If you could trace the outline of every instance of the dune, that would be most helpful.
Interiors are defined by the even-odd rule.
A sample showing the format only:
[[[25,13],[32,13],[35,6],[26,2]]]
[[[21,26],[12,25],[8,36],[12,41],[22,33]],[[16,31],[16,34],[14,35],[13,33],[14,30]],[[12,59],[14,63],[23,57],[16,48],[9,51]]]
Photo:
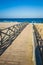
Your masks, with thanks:
[[[42,40],[43,38],[43,24],[39,23],[41,24],[35,24],[36,27],[38,31],[41,36]]]
[[[0,29],[6,28],[12,26],[16,24],[19,24],[19,22],[0,22]]]

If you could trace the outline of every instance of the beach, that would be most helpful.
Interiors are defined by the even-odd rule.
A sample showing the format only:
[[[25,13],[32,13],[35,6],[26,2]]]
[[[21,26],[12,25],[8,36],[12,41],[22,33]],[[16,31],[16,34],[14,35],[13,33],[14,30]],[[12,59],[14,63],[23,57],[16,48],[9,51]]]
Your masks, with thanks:
[[[12,26],[16,24],[19,24],[19,22],[0,22],[0,28],[2,29]]]
[[[35,65],[33,64],[37,61],[33,58],[35,58],[35,56],[32,56],[35,54],[34,47],[35,42],[34,42],[33,35],[33,27],[31,23],[29,23],[17,37],[12,43],[4,52],[0,57],[0,65]],[[12,22],[10,23],[0,23],[0,29],[2,29],[15,25],[20,23],[17,22],[12,23],[14,22]],[[35,26],[42,38],[43,40],[43,24],[39,23],[41,24],[34,24]],[[33,41],[34,43],[33,45]]]

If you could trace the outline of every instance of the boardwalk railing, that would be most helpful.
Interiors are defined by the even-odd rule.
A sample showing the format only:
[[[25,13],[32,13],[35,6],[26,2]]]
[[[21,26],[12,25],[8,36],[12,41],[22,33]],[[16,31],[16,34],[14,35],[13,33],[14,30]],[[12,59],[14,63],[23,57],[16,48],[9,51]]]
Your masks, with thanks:
[[[34,31],[34,35],[35,47],[35,51],[36,61],[36,65],[43,65],[43,41],[38,31],[35,26],[34,24],[33,26]]]
[[[0,55],[4,52],[7,47],[11,44],[14,39],[16,39],[16,38],[22,30],[26,27],[28,23],[19,23],[21,24],[17,24],[10,27],[4,29],[0,29]]]

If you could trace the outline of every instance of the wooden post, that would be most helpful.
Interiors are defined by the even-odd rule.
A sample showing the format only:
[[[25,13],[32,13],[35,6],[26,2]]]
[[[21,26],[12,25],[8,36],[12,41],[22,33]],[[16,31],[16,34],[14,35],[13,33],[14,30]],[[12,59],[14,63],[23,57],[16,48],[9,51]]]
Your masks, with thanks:
[[[0,48],[2,44],[2,37],[1,28],[0,30]]]

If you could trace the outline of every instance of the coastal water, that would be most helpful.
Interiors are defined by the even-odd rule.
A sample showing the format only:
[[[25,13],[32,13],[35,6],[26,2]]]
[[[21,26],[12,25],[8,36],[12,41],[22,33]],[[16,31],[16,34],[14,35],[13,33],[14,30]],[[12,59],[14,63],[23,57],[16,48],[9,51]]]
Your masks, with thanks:
[[[14,21],[19,22],[26,22],[33,23],[31,22],[36,23],[43,23],[43,18],[0,18],[0,22],[16,22]]]

